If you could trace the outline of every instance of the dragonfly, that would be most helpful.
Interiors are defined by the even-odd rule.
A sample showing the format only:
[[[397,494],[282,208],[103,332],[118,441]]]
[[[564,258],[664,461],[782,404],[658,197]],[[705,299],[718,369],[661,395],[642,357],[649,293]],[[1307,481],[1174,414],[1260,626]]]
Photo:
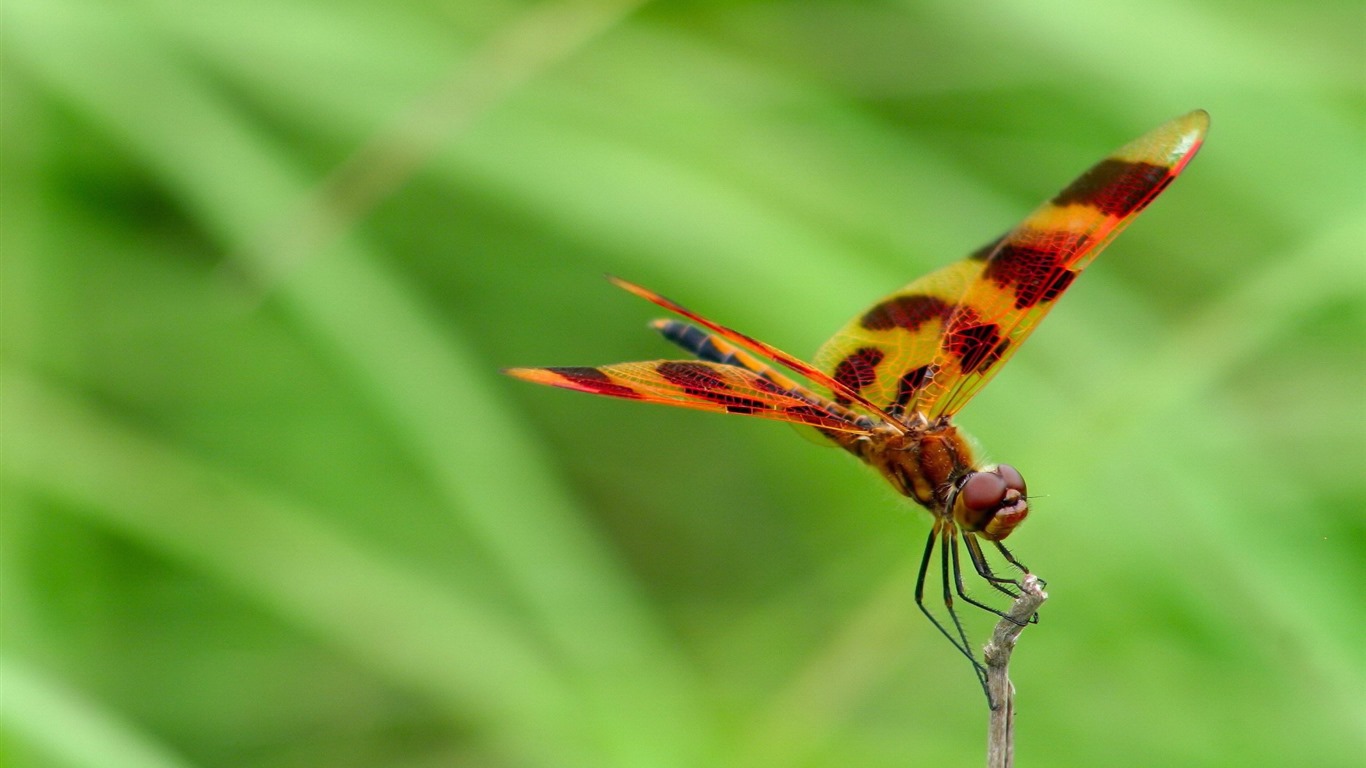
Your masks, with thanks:
[[[971,646],[954,598],[1008,619],[1007,614],[970,595],[963,579],[962,549],[976,574],[992,588],[1015,598],[1028,569],[1002,544],[1030,512],[1024,476],[1012,465],[979,463],[971,441],[952,418],[998,373],[1091,260],[1182,172],[1201,146],[1209,126],[1209,114],[1198,109],[1159,126],[1102,159],[1011,230],[957,262],[930,273],[876,302],[841,328],[808,362],[707,318],[639,285],[609,275],[614,284],[683,318],[655,320],[650,325],[694,359],[632,362],[592,367],[509,368],[503,372],[523,380],[581,392],[706,411],[750,416],[805,425],[877,470],[899,492],[931,512],[932,525],[921,556],[914,595],[918,608],[972,665],[985,691],[986,670]],[[926,585],[937,550],[946,622],[926,603]],[[988,559],[986,547],[994,549],[1020,576],[997,574]]]

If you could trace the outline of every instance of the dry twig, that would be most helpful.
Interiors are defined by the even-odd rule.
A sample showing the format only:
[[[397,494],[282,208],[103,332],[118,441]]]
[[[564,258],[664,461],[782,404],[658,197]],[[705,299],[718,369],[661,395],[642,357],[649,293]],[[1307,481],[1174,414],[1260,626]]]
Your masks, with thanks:
[[[1008,677],[1008,665],[1018,637],[1031,618],[1047,598],[1042,581],[1032,574],[1027,574],[1021,582],[1022,594],[1013,604],[1006,619],[1002,619],[995,627],[990,642],[984,647],[983,656],[987,670],[987,686],[993,706],[989,720],[987,762],[988,768],[1010,768],[1013,764],[1014,730],[1014,688]]]

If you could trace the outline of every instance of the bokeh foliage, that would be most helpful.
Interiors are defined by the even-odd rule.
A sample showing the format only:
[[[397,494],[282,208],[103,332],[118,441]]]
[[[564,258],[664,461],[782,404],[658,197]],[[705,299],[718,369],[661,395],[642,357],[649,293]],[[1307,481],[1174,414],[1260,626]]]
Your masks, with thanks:
[[[1021,765],[1355,765],[1366,743],[1363,655],[1366,267],[1366,18],[1360,3],[1200,2],[642,2],[6,0],[0,20],[3,508],[0,512],[0,759],[14,766],[957,766],[981,760],[986,710],[967,667],[914,611],[910,591],[927,520],[847,456],[797,440],[788,428],[537,389],[499,376],[499,366],[603,363],[673,354],[643,326],[653,311],[599,279],[620,273],[793,352],[807,352],[872,299],[984,243],[1113,147],[1195,106],[1214,115],[1210,139],[1187,173],[1095,264],[1027,347],[959,419],[996,456],[1022,467],[1038,500],[1014,547],[1052,585],[1042,624],[1026,632],[1016,664]]]

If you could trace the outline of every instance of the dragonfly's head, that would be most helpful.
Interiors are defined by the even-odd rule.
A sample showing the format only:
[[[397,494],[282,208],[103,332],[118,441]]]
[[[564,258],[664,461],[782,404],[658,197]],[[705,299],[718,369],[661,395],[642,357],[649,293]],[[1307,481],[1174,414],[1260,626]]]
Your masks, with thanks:
[[[962,530],[975,533],[990,541],[1004,540],[1028,515],[1025,483],[1020,473],[1012,465],[1002,464],[989,469],[970,472],[958,481],[951,501],[953,518]]]

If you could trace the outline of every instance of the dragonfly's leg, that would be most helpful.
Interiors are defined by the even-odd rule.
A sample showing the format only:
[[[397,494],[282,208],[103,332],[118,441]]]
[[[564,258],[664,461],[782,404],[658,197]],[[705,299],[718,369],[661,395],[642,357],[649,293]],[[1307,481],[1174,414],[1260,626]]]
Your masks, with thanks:
[[[1017,599],[1021,596],[1017,590],[1020,585],[1017,580],[999,576],[993,572],[975,535],[967,532],[964,536],[971,560],[977,573],[997,590],[1003,592],[1013,599]]]
[[[991,572],[990,567],[976,537],[971,534],[966,534],[965,538],[976,569],[986,580],[999,590],[1009,595],[1014,599],[1020,599],[1020,594],[1004,585],[1008,584],[1018,588],[1022,582],[997,577]],[[1028,572],[1006,551],[1007,558],[1010,563],[1023,571]],[[1039,617],[1036,612],[1029,618],[1028,623],[1036,625],[1039,621]],[[999,543],[995,542],[998,547],[1004,549]]]
[[[976,600],[967,594],[963,581],[958,548],[958,539],[957,530],[953,529],[949,535],[950,543],[945,545],[952,548],[952,568],[957,594],[965,601],[1009,621],[1016,622],[1008,613]],[[967,545],[975,567],[980,575],[986,566],[984,562],[979,564],[977,558],[981,553],[972,534],[965,534],[963,538],[967,541]],[[1015,598],[1020,597],[995,581],[988,579],[993,587]]]
[[[949,587],[948,560],[946,555],[943,560],[944,599],[957,631],[956,635],[948,630],[942,622],[930,611],[924,600],[926,580],[929,566],[936,544],[942,533],[942,527],[952,524],[937,518],[927,539],[918,573],[915,591],[916,604],[932,623],[950,642],[956,650],[970,661],[980,682],[986,691],[986,674],[985,669],[973,653],[964,631],[952,606],[952,594]]]
[[[1011,552],[999,541],[994,541],[994,545],[1002,555],[1005,560],[1026,574],[1031,574],[1029,568],[1015,558]],[[1041,587],[1046,587],[1047,583],[1045,580],[1036,576]]]
[[[961,575],[959,569],[955,536],[957,529],[950,521],[944,521],[941,527],[940,539],[941,579],[944,604],[956,630],[959,639],[990,702],[991,698],[985,668],[971,651],[971,644],[953,602],[953,589],[950,582],[961,583]]]

